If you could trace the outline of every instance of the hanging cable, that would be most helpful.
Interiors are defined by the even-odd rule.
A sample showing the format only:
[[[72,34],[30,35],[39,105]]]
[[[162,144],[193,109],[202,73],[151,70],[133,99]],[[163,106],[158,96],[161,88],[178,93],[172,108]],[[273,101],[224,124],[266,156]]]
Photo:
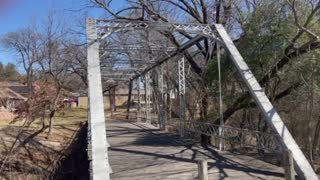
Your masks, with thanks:
[[[219,135],[220,139],[219,146],[219,150],[222,151],[224,150],[224,127],[223,110],[222,92],[221,73],[221,62],[220,45],[221,44],[217,43],[217,58],[218,70],[218,74],[219,92],[219,120],[220,118]]]

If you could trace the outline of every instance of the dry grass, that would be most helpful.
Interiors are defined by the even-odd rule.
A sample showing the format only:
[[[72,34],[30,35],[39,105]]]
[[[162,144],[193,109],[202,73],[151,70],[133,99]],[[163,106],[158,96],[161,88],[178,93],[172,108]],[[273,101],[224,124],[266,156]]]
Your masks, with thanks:
[[[9,125],[12,120],[13,119],[4,119],[0,120],[0,128],[3,127],[5,127]],[[17,122],[16,126],[17,125],[21,125],[22,123],[21,122]]]
[[[65,150],[68,148],[80,126],[79,127],[80,122],[86,121],[87,113],[86,109],[74,108],[76,109],[60,110],[56,113],[55,124],[52,135],[49,139],[47,134],[47,129],[41,132],[39,130],[42,125],[38,119],[30,128],[24,128],[15,147],[20,147],[13,153],[12,153],[0,174],[0,179],[46,179],[54,170],[58,162],[65,154]],[[22,121],[19,121],[13,124],[9,124],[12,120],[1,121],[0,138],[0,166],[7,155],[21,128]],[[40,133],[34,137],[28,139],[29,136],[39,131]]]
[[[56,122],[64,122],[73,121],[82,120],[86,120],[88,115],[87,109],[79,108],[74,108],[70,109],[65,109],[59,110],[56,114]]]
[[[87,117],[87,109],[79,108],[73,108],[71,109],[61,109],[56,112],[55,119],[55,124],[59,124],[57,125],[64,124],[72,124],[78,123],[82,121],[86,121]],[[23,124],[23,120],[18,120],[13,123],[12,124],[13,119],[3,119],[5,120],[0,120],[0,128],[4,128],[8,126],[20,126]],[[42,123],[39,118],[38,120],[37,118],[31,126],[31,127],[36,128],[40,127],[42,124]],[[46,124],[48,124],[48,119],[46,119]]]

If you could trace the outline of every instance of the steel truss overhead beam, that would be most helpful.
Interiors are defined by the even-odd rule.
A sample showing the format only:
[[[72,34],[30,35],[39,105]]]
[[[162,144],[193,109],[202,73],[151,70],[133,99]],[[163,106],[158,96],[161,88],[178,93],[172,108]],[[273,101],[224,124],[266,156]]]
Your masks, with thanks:
[[[129,82],[131,80],[128,78],[103,78],[103,80],[117,81]]]
[[[139,70],[144,70],[140,68],[120,68],[122,67],[118,68],[111,68],[103,67],[105,68],[101,68],[103,72],[107,74],[116,73],[139,73],[138,69]]]
[[[118,47],[112,47],[100,48],[100,50],[113,51],[124,51],[131,50],[148,51],[168,51],[166,52],[170,51],[174,51],[178,48],[174,47],[150,47],[134,46],[122,46]]]
[[[174,52],[169,54],[165,57],[161,58],[155,63],[147,67],[139,74],[138,74],[132,78],[134,79],[138,78],[138,77],[147,73],[151,70],[162,64],[167,61],[173,57],[186,50],[195,44],[205,39],[203,36],[198,35],[198,36],[195,37],[182,45]]]
[[[155,63],[156,61],[141,60],[133,59],[119,60],[112,58],[108,59],[110,58],[101,60],[101,62],[102,64],[107,63],[126,63],[130,64],[133,63],[131,64],[138,63]]]
[[[108,72],[104,74],[101,76],[106,77],[132,77],[136,75],[136,74],[131,72],[125,73],[126,72],[112,73]]]
[[[150,22],[142,21],[110,20],[97,20],[98,23],[97,26],[99,28],[98,32],[102,39],[103,38],[104,38],[107,33],[107,36],[109,32],[113,32],[139,30],[144,30],[148,29],[158,31],[180,32],[191,33],[200,35],[211,38],[215,38],[215,35],[212,30],[209,24],[198,24],[184,23],[186,24],[180,23],[174,23],[160,22],[162,23],[157,22],[149,21]],[[218,39],[215,40],[219,41]]]
[[[130,78],[124,77],[102,77],[103,80],[106,81],[110,80],[117,81],[130,81]]]
[[[208,37],[212,38],[218,42],[220,42],[220,40],[216,38],[211,29],[210,25],[189,24],[169,23],[148,22],[138,21],[131,22],[127,21],[115,20],[110,21],[108,20],[97,20],[98,24],[97,26],[100,33],[101,40],[114,32],[144,29],[149,29],[161,31],[176,31],[192,33],[198,34],[197,36],[182,45],[174,52],[167,54],[167,57],[162,58],[154,64],[147,67],[143,72],[136,75],[132,80],[133,80],[160,65],[164,62],[175,56],[179,53],[187,49],[202,40]]]
[[[101,69],[106,70],[111,73],[114,72],[120,72],[118,71],[127,73],[136,72],[138,70],[143,70],[143,68],[141,67],[125,67],[127,68],[121,67],[111,67],[101,66]]]
[[[113,70],[109,69],[104,69],[100,70],[103,72],[103,75],[114,75],[118,76],[123,75],[135,75],[141,72],[141,71],[138,70],[124,71],[121,69],[117,70],[119,71],[115,71],[112,69]]]

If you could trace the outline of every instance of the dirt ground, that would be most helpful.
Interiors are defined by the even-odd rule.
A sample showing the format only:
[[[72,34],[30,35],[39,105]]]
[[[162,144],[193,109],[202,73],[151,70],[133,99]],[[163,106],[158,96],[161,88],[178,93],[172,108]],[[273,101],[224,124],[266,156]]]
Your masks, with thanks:
[[[21,179],[25,180],[42,179],[49,179],[59,168],[61,163],[71,151],[68,149],[77,136],[77,133],[86,120],[87,114],[87,110],[83,109],[68,109],[70,110],[59,111],[56,116],[52,136],[48,139],[48,129],[41,130],[40,126],[41,122],[35,122],[31,127],[22,129],[20,126],[21,122],[17,122],[16,124],[10,124],[3,122],[1,123],[0,132],[0,179],[17,180]],[[12,145],[16,141],[15,149],[9,153]],[[17,138],[18,133],[22,134]]]

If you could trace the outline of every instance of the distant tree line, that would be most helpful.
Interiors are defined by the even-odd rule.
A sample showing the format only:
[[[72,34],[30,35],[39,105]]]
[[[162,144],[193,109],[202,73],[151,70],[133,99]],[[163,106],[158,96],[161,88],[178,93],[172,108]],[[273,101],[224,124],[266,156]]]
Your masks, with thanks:
[[[17,69],[15,64],[9,63],[5,65],[1,62],[0,63],[0,81],[18,81],[21,77],[21,76]]]

